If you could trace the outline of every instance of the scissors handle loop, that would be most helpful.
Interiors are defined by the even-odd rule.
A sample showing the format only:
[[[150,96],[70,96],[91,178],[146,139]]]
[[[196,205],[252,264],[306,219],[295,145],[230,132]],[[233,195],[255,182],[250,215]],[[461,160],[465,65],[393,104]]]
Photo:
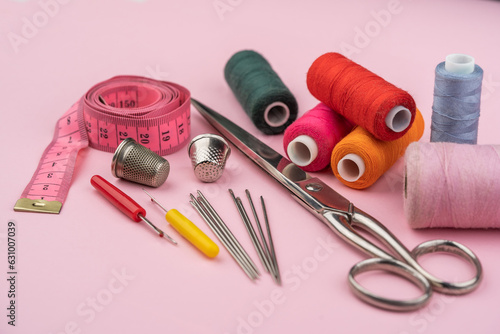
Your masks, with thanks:
[[[473,291],[480,283],[482,276],[482,269],[480,261],[471,250],[459,243],[447,240],[431,240],[418,245],[413,251],[409,251],[390,231],[373,217],[355,207],[350,223],[337,213],[323,214],[330,227],[339,234],[342,238],[374,258],[361,262],[353,267],[349,275],[349,283],[356,296],[370,304],[382,308],[391,310],[408,311],[414,310],[425,305],[430,295],[427,289],[428,284],[433,291],[454,295],[464,294]],[[354,278],[357,274],[372,270],[385,270],[407,279],[418,286],[424,292],[419,298],[408,300],[394,300],[375,295],[360,285]],[[463,282],[447,282],[440,279],[431,274],[418,263],[418,258],[423,255],[436,252],[443,252],[457,255],[473,265],[475,269],[475,274],[473,278]],[[388,251],[382,249],[356,232],[355,228],[359,228],[374,237],[384,245]]]
[[[412,250],[411,255],[416,261],[421,255],[438,252],[445,252],[457,255],[472,264],[475,269],[475,275],[472,279],[462,282],[446,282],[430,274],[426,271],[421,271],[431,283],[435,291],[447,294],[456,295],[466,294],[474,290],[479,284],[482,278],[482,267],[480,262],[476,255],[467,247],[457,242],[448,240],[431,240],[422,243]]]
[[[371,258],[366,260],[361,261],[351,268],[348,277],[348,281],[352,291],[360,299],[367,303],[380,308],[395,311],[412,311],[420,308],[426,305],[429,301],[432,294],[432,288],[428,280],[421,274],[410,266],[398,260],[382,258]],[[373,293],[361,285],[354,277],[366,271],[382,270],[390,272],[407,279],[418,287],[422,291],[421,295],[415,298],[406,300],[389,299]]]
[[[362,242],[356,241],[357,246],[372,256],[399,260],[408,264],[425,277],[430,283],[435,291],[442,293],[454,295],[464,294],[473,291],[479,284],[482,277],[482,267],[480,262],[476,255],[467,247],[457,242],[446,240],[430,240],[419,245],[411,252],[384,226],[374,218],[362,211],[356,208],[354,212],[352,226],[359,227],[373,236],[383,243],[391,251],[387,253],[370,242],[366,240]],[[475,269],[475,274],[473,278],[464,282],[447,282],[440,279],[431,274],[418,263],[417,258],[425,254],[434,253],[441,252],[457,255],[473,265]]]

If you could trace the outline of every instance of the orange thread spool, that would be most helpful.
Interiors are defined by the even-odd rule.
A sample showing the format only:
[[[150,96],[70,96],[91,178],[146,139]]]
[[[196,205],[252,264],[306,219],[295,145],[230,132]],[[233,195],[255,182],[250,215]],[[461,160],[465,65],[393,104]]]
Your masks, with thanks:
[[[307,73],[307,86],[312,95],[332,109],[336,111],[355,124],[363,127],[379,139],[389,141],[402,137],[409,129],[415,117],[415,102],[409,93],[397,87],[358,64],[338,53],[326,53],[315,60]]]
[[[393,141],[384,141],[377,139],[367,131],[359,126],[337,144],[332,152],[331,161],[331,167],[336,177],[343,183],[349,187],[356,189],[363,189],[369,187],[393,165],[405,152],[410,143],[418,140],[422,137],[424,130],[424,121],[420,111],[416,108],[415,120],[410,128],[405,135],[398,139]]]

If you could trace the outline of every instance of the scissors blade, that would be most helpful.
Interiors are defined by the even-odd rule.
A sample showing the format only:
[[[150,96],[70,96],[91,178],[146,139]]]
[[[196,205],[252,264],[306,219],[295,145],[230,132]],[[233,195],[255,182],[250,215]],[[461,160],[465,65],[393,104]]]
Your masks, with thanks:
[[[286,188],[297,198],[310,209],[320,214],[324,209],[329,209],[343,213],[348,215],[352,210],[352,205],[349,201],[329,187],[318,178],[314,178],[270,147],[231,121],[210,108],[204,105],[195,99],[191,99],[192,104],[209,123],[215,128],[238,149]]]

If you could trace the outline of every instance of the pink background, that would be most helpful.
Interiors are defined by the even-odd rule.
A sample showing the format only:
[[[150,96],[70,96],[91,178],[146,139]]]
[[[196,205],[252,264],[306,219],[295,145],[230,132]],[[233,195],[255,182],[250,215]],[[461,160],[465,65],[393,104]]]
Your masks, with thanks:
[[[284,284],[278,288],[267,274],[252,284],[223,248],[215,260],[206,259],[165,223],[162,211],[151,204],[138,185],[115,179],[110,172],[111,154],[89,149],[82,151],[69,195],[60,215],[18,213],[11,210],[31,176],[46,145],[50,142],[55,121],[94,84],[119,74],[143,75],[185,85],[196,98],[226,115],[282,153],[282,136],[268,137],[261,135],[244,113],[223,79],[223,67],[232,54],[243,49],[254,49],[264,55],[297,98],[301,115],[318,102],[307,91],[305,75],[313,60],[328,51],[339,51],[412,94],[427,123],[422,141],[429,141],[435,66],[451,53],[467,53],[485,70],[478,144],[500,144],[498,106],[500,102],[500,69],[498,65],[500,20],[500,3],[492,1],[308,1],[218,0],[162,1],[156,0],[68,1],[61,5],[55,0],[28,1],[3,0],[0,5],[0,31],[2,126],[0,257],[0,333],[305,333],[360,332],[401,334],[455,332],[497,333],[500,305],[499,230],[410,230],[403,213],[402,184],[403,163],[402,159],[372,187],[361,192],[344,187],[328,170],[317,174],[330,185],[388,227],[410,248],[427,239],[446,238],[464,243],[477,253],[485,269],[484,280],[476,292],[458,298],[435,294],[429,306],[413,313],[394,313],[372,308],[353,296],[345,280],[351,265],[366,257],[345,244],[290,197],[287,192],[235,150],[231,156],[223,178],[214,184],[203,184],[194,177],[185,149],[167,157],[172,167],[170,177],[162,187],[151,191],[166,207],[179,209],[216,240],[212,233],[188,204],[189,193],[201,189],[215,206],[255,261],[259,261],[226,189],[231,188],[241,196],[247,187],[255,197],[262,195],[266,199]],[[178,248],[156,237],[146,226],[134,224],[97,194],[88,181],[93,174],[101,174],[145,206],[149,218],[179,241]],[[17,224],[17,327],[7,326],[7,222],[12,218]],[[445,256],[423,259],[424,264],[445,278],[466,278],[469,274],[462,262]],[[406,285],[385,276],[365,282],[382,292],[412,294]],[[25,36],[25,43],[15,46],[8,39],[15,34],[23,37],[23,26],[42,17],[38,29]],[[214,131],[194,110],[191,136]]]

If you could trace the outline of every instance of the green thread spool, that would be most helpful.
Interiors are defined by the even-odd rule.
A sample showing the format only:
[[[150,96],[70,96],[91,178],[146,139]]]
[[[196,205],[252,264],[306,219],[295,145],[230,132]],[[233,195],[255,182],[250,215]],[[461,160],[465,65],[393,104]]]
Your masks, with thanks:
[[[280,134],[296,119],[298,111],[298,106],[295,98],[276,73],[265,58],[257,52],[249,50],[245,50],[236,53],[230,58],[225,67],[224,72],[225,78],[232,91],[245,111],[250,117],[255,126],[265,134]]]

